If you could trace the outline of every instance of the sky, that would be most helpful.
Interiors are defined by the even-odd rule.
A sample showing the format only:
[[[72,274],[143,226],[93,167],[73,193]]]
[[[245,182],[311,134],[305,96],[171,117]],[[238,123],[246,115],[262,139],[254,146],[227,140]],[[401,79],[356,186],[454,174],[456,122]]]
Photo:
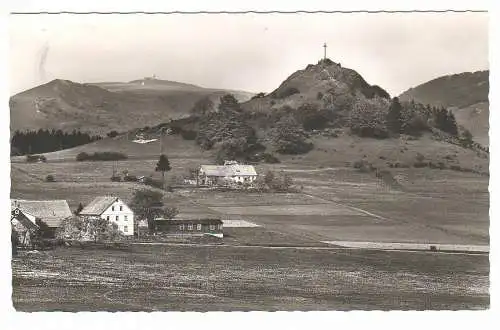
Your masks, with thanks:
[[[10,91],[11,95],[58,78],[79,82],[128,81],[154,75],[161,79],[191,83],[205,87],[241,90],[252,92],[270,92],[292,73],[318,61],[323,55],[323,43],[328,43],[327,56],[344,67],[352,68],[362,75],[368,83],[379,85],[394,97],[409,88],[446,74],[488,69],[488,13],[420,13],[378,14],[356,13],[351,14],[246,14],[148,15],[144,14],[124,15],[73,15],[69,14],[49,15],[11,15],[9,22]]]

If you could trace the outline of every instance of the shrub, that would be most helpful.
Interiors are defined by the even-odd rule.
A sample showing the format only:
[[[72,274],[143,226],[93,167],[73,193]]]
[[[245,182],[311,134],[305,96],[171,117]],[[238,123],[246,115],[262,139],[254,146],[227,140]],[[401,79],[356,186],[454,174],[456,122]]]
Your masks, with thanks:
[[[115,175],[110,178],[112,182],[121,182],[122,180],[123,179],[119,176]]]
[[[55,182],[55,179],[53,175],[47,175],[45,179],[46,182]]]
[[[36,155],[27,155],[26,158],[26,162],[32,163],[33,162],[46,162],[46,157],[44,155],[40,155],[34,154]]]
[[[136,176],[127,174],[123,177],[123,181],[130,182],[137,182],[138,180],[138,178]]]
[[[429,165],[429,163],[421,161],[418,161],[413,164],[413,167],[417,168],[421,168],[428,167]]]
[[[300,92],[297,88],[293,87],[289,87],[280,92],[278,92],[272,95],[273,98],[283,99],[292,95],[300,93]]]
[[[420,153],[417,153],[416,158],[418,162],[423,162],[425,160],[425,156]]]
[[[353,164],[353,167],[361,172],[371,172],[375,170],[376,168],[371,163],[367,161],[362,159],[362,160],[355,161]]]
[[[117,152],[96,152],[92,154],[89,154],[85,152],[81,152],[76,156],[76,160],[79,161],[106,161],[123,160],[129,158],[125,154]]]
[[[118,136],[118,132],[115,130],[112,131],[108,133],[107,134],[108,137],[113,138],[117,136]]]
[[[185,140],[195,140],[197,136],[197,132],[196,131],[188,130],[182,130],[181,133],[182,138]]]

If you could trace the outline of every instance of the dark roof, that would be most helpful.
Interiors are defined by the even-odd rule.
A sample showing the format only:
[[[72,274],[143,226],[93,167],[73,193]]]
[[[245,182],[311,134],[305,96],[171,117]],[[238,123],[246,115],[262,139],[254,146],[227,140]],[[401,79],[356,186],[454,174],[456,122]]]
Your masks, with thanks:
[[[27,217],[23,211],[16,207],[16,208],[11,211],[11,217],[15,218],[15,219],[27,229],[30,230],[37,229],[40,227],[35,223],[34,223]]]
[[[100,215],[113,203],[117,200],[119,199],[119,198],[112,196],[101,196],[97,197],[86,206],[84,208],[80,213],[80,215]]]
[[[217,218],[180,218],[182,219],[177,218],[171,219],[158,218],[154,220],[157,221],[163,221],[173,223],[186,223],[207,224],[223,224],[222,220]]]
[[[11,200],[11,209],[19,208],[22,211],[42,220],[47,226],[52,227],[58,227],[63,220],[72,216],[72,213],[66,200]]]

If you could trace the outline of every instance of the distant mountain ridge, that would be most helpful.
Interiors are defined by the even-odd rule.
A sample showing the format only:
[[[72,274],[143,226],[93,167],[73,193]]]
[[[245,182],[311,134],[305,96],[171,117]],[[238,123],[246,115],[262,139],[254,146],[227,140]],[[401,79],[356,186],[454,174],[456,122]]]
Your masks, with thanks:
[[[124,131],[186,116],[196,101],[204,97],[209,97],[215,101],[224,94],[231,93],[240,101],[247,101],[253,94],[247,92],[205,88],[190,84],[149,78],[126,82],[78,83],[67,80],[57,79],[17,94],[10,98],[11,131],[31,129],[60,129],[67,131],[78,129],[99,134],[107,133],[112,130]]]
[[[483,71],[467,72],[439,77],[403,92],[399,97],[403,101],[408,101],[413,100],[420,103],[441,107],[449,108],[454,112],[458,124],[470,130],[473,135],[475,140],[481,144],[488,145],[489,141],[488,133],[489,129],[489,70]]]

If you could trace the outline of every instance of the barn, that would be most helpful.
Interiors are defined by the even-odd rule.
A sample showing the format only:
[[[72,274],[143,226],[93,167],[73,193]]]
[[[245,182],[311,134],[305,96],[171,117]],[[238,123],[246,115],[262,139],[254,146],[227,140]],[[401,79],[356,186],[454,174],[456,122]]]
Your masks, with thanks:
[[[200,185],[206,185],[211,186],[215,185],[238,184],[249,184],[253,182],[257,179],[257,173],[254,166],[240,164],[234,161],[226,161],[224,165],[201,165],[198,172],[198,181]]]
[[[39,232],[40,227],[36,223],[36,218],[33,216],[25,213],[17,207],[11,211],[11,224],[17,238],[17,245],[24,247],[29,248],[33,247],[33,237],[37,235]]]
[[[210,235],[222,238],[223,236],[223,223],[221,219],[217,218],[201,218],[189,217],[187,218],[179,218],[169,219],[159,218],[155,219],[156,231],[160,233],[168,234],[187,235],[196,235],[200,236],[205,235]]]
[[[28,223],[23,218],[25,217],[40,227],[40,235],[45,238],[54,238],[55,236],[56,230],[66,218],[72,217],[72,213],[66,200],[19,200],[13,199],[11,202],[11,211],[19,210],[18,214],[14,213],[11,217],[11,221]]]

